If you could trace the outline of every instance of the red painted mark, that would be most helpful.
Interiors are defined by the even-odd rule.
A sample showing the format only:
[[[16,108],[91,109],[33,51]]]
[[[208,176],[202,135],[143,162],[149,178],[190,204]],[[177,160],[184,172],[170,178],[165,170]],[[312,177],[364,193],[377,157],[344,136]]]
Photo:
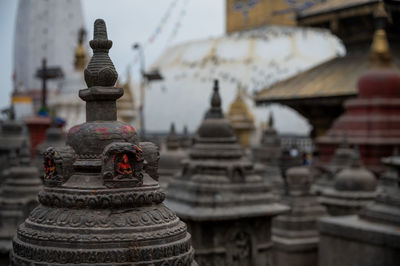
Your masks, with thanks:
[[[96,133],[99,134],[108,135],[107,128],[105,127],[101,127],[103,128],[98,128],[96,129]]]
[[[69,130],[69,133],[74,133],[80,129],[80,125],[77,125],[73,127]]]

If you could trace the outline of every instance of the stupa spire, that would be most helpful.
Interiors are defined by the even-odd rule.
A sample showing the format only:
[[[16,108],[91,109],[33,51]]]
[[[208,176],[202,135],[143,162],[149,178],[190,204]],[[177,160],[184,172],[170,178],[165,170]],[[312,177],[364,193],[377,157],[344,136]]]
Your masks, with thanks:
[[[175,129],[175,124],[173,123],[171,123],[169,134],[166,141],[166,145],[168,150],[175,150],[179,148],[179,144]]]
[[[107,39],[107,32],[105,22],[101,19],[97,19],[94,24],[94,38],[90,42],[90,46],[93,50],[93,56],[84,72],[85,79],[88,89],[80,90],[78,96],[86,102],[86,118],[87,122],[94,121],[113,121],[117,120],[117,113],[116,100],[122,96],[124,92],[123,88],[119,88],[113,87],[117,81],[118,75],[110,58],[108,55],[109,50],[112,46],[112,41]]]
[[[387,14],[385,10],[382,1],[376,10],[374,14],[376,26],[370,51],[370,64],[372,68],[384,68],[392,66],[392,58],[386,33],[385,28],[387,20]]]
[[[213,94],[211,98],[211,106],[207,113],[206,112],[205,118],[222,118],[224,117],[222,112],[221,103],[221,98],[219,92],[219,84],[218,80],[214,80]]]
[[[86,32],[82,27],[79,31],[78,41],[78,45],[75,50],[75,60],[74,65],[76,70],[80,71],[84,69],[85,68],[86,60],[86,52],[83,43],[84,40],[86,35]]]
[[[112,41],[108,39],[107,35],[107,31],[105,22],[101,19],[97,19],[94,24],[94,35],[93,40],[89,41],[90,46],[93,50],[93,56],[90,61],[84,73],[86,82],[88,87],[99,86],[107,87],[115,85],[118,75],[111,60],[108,55],[109,50],[112,46]]]
[[[274,119],[272,111],[269,113],[268,124],[268,128],[271,128],[271,130],[274,126]]]

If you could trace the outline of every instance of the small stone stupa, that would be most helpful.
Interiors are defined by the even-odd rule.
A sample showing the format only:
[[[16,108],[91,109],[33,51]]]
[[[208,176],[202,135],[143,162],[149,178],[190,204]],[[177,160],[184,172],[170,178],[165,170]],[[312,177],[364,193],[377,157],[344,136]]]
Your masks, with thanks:
[[[332,188],[334,185],[334,180],[337,173],[342,170],[351,166],[353,162],[353,157],[354,151],[349,145],[347,140],[347,136],[345,133],[343,136],[342,142],[335,151],[332,160],[328,163],[323,163],[317,162],[314,168],[320,171],[319,178],[315,182],[312,187],[312,191],[317,194],[321,194],[325,188]]]
[[[234,101],[230,106],[227,117],[231,123],[232,127],[237,138],[239,143],[245,148],[249,147],[250,142],[251,134],[254,129],[254,117],[250,112],[243,98],[243,92],[241,87],[238,87],[237,95]]]
[[[180,140],[180,144],[182,149],[187,149],[191,146],[192,142],[191,137],[189,134],[187,126],[184,126],[183,132],[182,136]]]
[[[373,201],[377,194],[377,181],[373,173],[362,166],[358,148],[356,147],[353,152],[351,166],[344,169],[337,173],[334,178],[334,183],[332,187],[327,187],[323,190],[320,198],[320,202],[327,207],[329,214],[334,216],[356,214],[360,209]]]
[[[255,166],[256,171],[267,180],[273,184],[278,191],[283,191],[283,181],[280,170],[279,166],[281,155],[282,155],[281,140],[278,134],[274,128],[274,119],[271,111],[269,117],[267,126],[263,132],[262,139],[261,137],[260,145],[252,149],[253,157],[256,163]]]
[[[160,158],[159,162],[158,173],[160,178],[159,180],[160,186],[164,189],[166,188],[171,179],[181,171],[182,167],[182,160],[186,157],[187,153],[182,149],[180,147],[179,140],[177,135],[175,131],[175,126],[172,122],[170,129],[170,131],[166,139],[166,143],[160,152]]]
[[[116,100],[123,95],[123,89],[114,87],[118,75],[108,54],[113,42],[108,40],[105,22],[99,18],[94,24],[94,37],[90,44],[93,50],[93,56],[85,71],[85,78],[88,88],[79,91],[79,95],[86,103],[86,123],[75,126],[69,130],[66,143],[67,147],[63,149],[48,147],[44,157],[45,172],[44,188],[39,194],[40,205],[32,211],[24,223],[20,225],[13,241],[13,249],[10,257],[12,266],[33,265],[175,265],[195,266],[194,251],[191,245],[191,238],[186,229],[186,225],[169,209],[163,204],[164,196],[157,182],[145,169],[156,169],[157,161],[148,161],[152,158],[158,158],[156,148],[148,143],[139,143],[137,133],[133,127],[117,120]]]
[[[173,209],[182,220],[186,222],[193,237],[193,245],[196,250],[196,261],[201,265],[214,266],[251,265],[269,265],[271,258],[271,235],[270,230],[272,217],[288,210],[286,206],[276,203],[276,198],[271,192],[271,185],[261,177],[255,174],[252,162],[243,156],[244,150],[237,141],[232,127],[229,121],[224,118],[221,107],[221,99],[219,93],[218,81],[215,81],[213,94],[211,98],[211,106],[207,113],[194,138],[194,143],[189,152],[189,158],[185,161],[181,175],[173,179],[167,187],[167,205]]]
[[[16,232],[17,226],[22,223],[32,210],[38,205],[37,196],[38,193],[42,187],[42,182],[39,176],[37,168],[31,165],[31,161],[29,147],[27,141],[24,141],[17,155],[15,148],[10,155],[10,168],[6,171],[5,180],[2,186],[2,190],[0,194],[0,252],[2,258],[8,260],[8,254],[12,247],[12,240]]]
[[[400,259],[400,168],[400,158],[397,154],[382,160],[383,164],[388,168],[387,172],[382,175],[380,181],[381,194],[380,192],[373,203],[368,205],[356,215],[326,218],[322,218],[319,224],[320,232],[319,261],[319,265],[330,266],[335,266],[339,265],[348,266],[358,265],[369,266],[379,265],[392,266],[399,265]]]
[[[317,219],[327,215],[326,208],[319,204],[316,197],[310,193],[310,189],[312,182],[312,175],[309,167],[305,166],[290,168],[287,173],[288,189],[288,194],[282,201],[291,207],[290,213],[286,214],[280,215],[273,219],[272,226],[272,238],[274,245],[274,263],[271,265],[280,266],[318,266],[318,249],[319,235],[317,227]]]
[[[9,159],[10,153],[12,151],[19,153],[21,147],[24,142],[29,141],[29,139],[24,133],[24,126],[22,122],[15,119],[14,109],[12,105],[9,110],[9,118],[1,123],[0,138],[0,184],[4,180],[3,175],[4,170],[8,168],[12,162],[11,163]]]

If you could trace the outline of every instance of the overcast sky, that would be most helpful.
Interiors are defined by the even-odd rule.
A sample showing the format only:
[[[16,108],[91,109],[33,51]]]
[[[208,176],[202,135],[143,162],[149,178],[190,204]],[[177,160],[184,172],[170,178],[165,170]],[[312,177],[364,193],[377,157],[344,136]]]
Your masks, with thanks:
[[[110,55],[119,73],[124,76],[126,72],[126,68],[133,60],[135,53],[132,49],[132,43],[139,42],[143,44],[148,43],[149,38],[156,29],[165,12],[174,0],[86,0],[81,0],[88,36],[88,40],[92,39],[93,23],[96,18],[104,18],[107,24],[109,37],[114,43]],[[225,27],[225,0],[177,0],[177,4],[160,33],[152,44],[146,46],[146,63],[149,67],[167,46],[172,44],[223,35]],[[0,109],[9,105],[10,95],[12,88],[13,58],[13,50],[15,19],[18,0],[0,0],[0,34],[1,38],[0,47],[0,80],[1,84],[0,95]],[[181,18],[176,36],[169,41],[179,20]],[[137,69],[133,68],[132,73],[138,77]],[[182,10],[186,10],[184,16]]]

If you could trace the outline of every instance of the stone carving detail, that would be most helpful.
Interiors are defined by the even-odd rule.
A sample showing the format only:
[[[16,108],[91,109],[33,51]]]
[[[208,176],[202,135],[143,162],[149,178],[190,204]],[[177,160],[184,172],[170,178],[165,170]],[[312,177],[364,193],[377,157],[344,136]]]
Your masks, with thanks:
[[[105,22],[102,20],[96,20],[95,24],[94,39],[89,42],[90,46],[93,50],[93,56],[87,67],[84,72],[85,80],[88,86],[88,87],[97,86],[112,86],[116,83],[118,76],[113,64],[108,55],[108,51],[112,46],[112,41],[108,40]]]
[[[106,147],[102,155],[103,159],[102,172],[105,186],[110,188],[124,187],[131,186],[129,187],[140,186],[143,184],[143,175],[142,171],[143,165],[143,151],[139,146],[128,143],[112,143]]]
[[[253,265],[253,243],[251,234],[245,230],[239,227],[235,227],[228,235],[227,244],[228,242],[227,259],[227,265],[237,266],[248,265]]]
[[[154,144],[150,142],[141,142],[139,143],[143,150],[144,161],[144,165],[143,168],[145,172],[151,176],[154,180],[158,181],[159,177],[158,172],[158,163],[160,159],[160,153],[158,147]]]
[[[73,173],[72,166],[74,159],[75,161],[75,156],[74,152],[70,147],[58,148],[48,147],[43,155],[43,159],[44,171],[43,181],[46,186],[59,186],[63,184]]]
[[[38,193],[39,201],[44,205],[54,207],[58,207],[62,208],[67,207],[76,207],[99,208],[108,208],[131,207],[136,207],[162,203],[161,202],[165,199],[165,194],[160,191],[154,191],[144,192],[146,191],[134,192],[130,191],[124,192],[111,192],[105,193],[101,191],[93,190],[85,194],[83,193],[79,196],[72,194],[64,193],[57,191],[53,191],[46,189]]]
[[[116,100],[123,95],[123,88],[112,87],[118,75],[108,55],[112,42],[108,40],[104,20],[95,20],[94,39],[90,44],[95,52],[85,72],[85,79],[89,88],[80,90],[79,95],[86,103],[86,123],[74,127],[69,130],[66,141],[67,147],[48,148],[44,157],[44,164],[46,171],[44,178],[45,186],[38,196],[40,204],[18,228],[10,256],[10,266],[35,265],[51,266],[56,265],[110,265],[198,266],[194,259],[194,251],[191,245],[191,236],[187,232],[186,225],[167,207],[163,203],[165,196],[157,182],[158,150],[152,143],[140,143],[136,131],[132,126],[117,120]]]

